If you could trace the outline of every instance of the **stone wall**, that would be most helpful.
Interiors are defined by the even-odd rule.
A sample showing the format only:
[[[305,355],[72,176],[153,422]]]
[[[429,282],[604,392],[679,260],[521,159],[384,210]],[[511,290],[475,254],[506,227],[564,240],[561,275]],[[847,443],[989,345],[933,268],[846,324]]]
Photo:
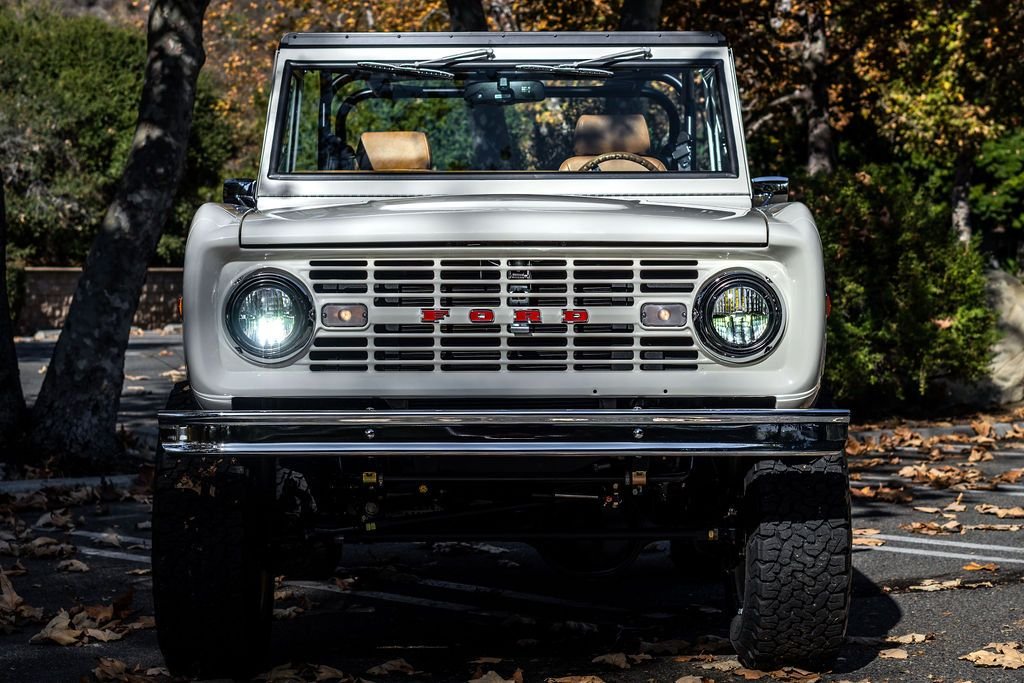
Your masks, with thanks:
[[[30,335],[40,330],[61,328],[67,313],[81,272],[79,268],[29,267],[24,272],[24,296],[17,314],[16,333],[22,335]],[[178,268],[150,268],[148,272],[133,325],[145,329],[161,328],[165,325],[179,322],[177,311],[177,302],[182,286],[182,270]]]

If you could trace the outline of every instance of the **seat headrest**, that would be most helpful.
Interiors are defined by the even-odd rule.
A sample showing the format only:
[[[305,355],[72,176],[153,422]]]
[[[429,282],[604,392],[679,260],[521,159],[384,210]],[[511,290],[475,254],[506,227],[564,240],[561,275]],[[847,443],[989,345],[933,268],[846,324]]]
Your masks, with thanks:
[[[363,170],[425,170],[430,168],[431,158],[428,140],[424,132],[414,131],[391,131],[387,132],[366,132],[361,135],[357,152],[358,167]]]
[[[575,129],[574,150],[576,155],[596,155],[612,152],[627,152],[637,154],[646,154],[650,148],[650,136],[645,118],[642,114],[624,115],[600,115],[586,114],[579,117]]]

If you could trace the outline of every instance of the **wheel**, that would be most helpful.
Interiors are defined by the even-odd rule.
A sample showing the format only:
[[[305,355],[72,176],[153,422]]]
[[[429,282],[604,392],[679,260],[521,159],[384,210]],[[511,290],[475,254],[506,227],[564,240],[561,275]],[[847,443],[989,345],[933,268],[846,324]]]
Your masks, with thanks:
[[[741,663],[750,669],[771,670],[788,664],[820,672],[833,666],[844,639],[849,611],[852,576],[852,541],[848,471],[841,453],[798,464],[779,461],[759,461],[746,476],[744,502],[747,530],[744,559],[738,566],[739,610],[732,622],[730,636]]]
[[[174,676],[196,676],[201,678],[248,677],[263,670],[270,643],[273,597],[273,579],[267,565],[268,522],[266,512],[273,500],[273,461],[262,461],[249,468],[230,459],[193,456],[173,457],[158,451],[153,514],[153,588],[158,641],[168,667]],[[168,404],[171,409],[188,409],[188,387],[176,387]]]

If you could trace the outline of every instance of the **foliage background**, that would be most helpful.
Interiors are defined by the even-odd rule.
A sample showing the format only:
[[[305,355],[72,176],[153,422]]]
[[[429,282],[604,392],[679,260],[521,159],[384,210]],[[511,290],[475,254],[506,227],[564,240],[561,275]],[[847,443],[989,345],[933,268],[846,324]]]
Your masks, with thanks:
[[[824,243],[833,314],[829,322],[828,389],[837,402],[883,412],[935,398],[944,383],[984,376],[996,332],[985,292],[985,269],[998,267],[1020,276],[1024,258],[1024,4],[1016,0],[880,0],[874,4],[843,0],[657,0],[663,30],[721,30],[733,43],[740,77],[752,172],[789,174],[797,197],[812,205]],[[133,130],[144,57],[145,3],[132,0],[0,0],[0,171],[8,191],[12,244],[7,255],[16,281],[20,264],[67,265],[81,262],[117,181]],[[208,58],[197,100],[191,152],[175,213],[160,244],[159,263],[179,263],[190,214],[199,203],[217,197],[222,178],[254,173],[264,121],[270,64],[280,36],[287,31],[405,31],[450,29],[448,6],[444,0],[225,0],[211,4],[205,30]],[[490,30],[615,30],[620,23],[624,0],[483,0]]]

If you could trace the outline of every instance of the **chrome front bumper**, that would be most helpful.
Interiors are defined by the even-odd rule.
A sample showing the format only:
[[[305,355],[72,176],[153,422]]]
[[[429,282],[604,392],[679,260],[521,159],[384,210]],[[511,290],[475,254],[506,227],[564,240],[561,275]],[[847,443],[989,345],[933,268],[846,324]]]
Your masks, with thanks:
[[[626,457],[630,456],[693,457],[815,457],[841,452],[845,445],[850,413],[838,410],[698,410],[638,409],[632,410],[392,411],[168,411],[159,413],[160,443],[165,452],[172,455],[192,454],[253,457],[324,456],[373,457],[410,456]]]

